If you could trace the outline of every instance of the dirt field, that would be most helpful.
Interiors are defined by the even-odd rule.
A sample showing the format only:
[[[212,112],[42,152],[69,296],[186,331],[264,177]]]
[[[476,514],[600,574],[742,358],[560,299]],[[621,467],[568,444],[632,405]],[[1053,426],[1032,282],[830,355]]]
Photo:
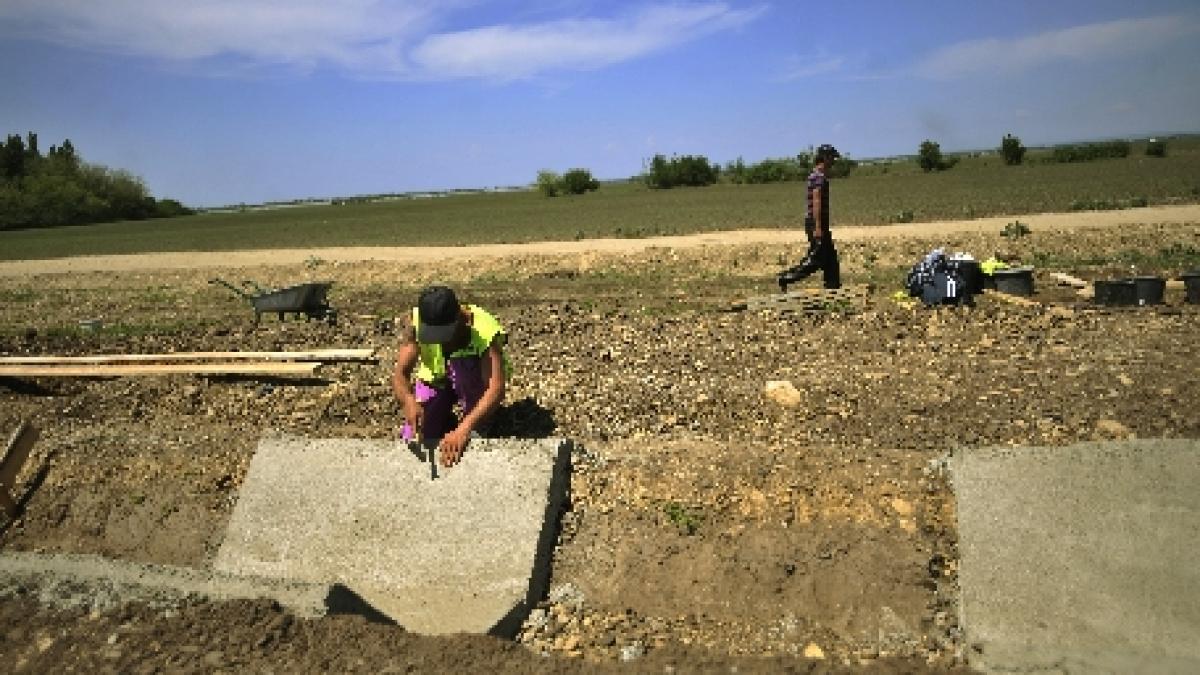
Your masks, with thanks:
[[[170,265],[152,255],[111,270],[33,275],[19,263],[4,263],[0,354],[66,354],[377,346],[379,363],[327,366],[317,380],[190,378],[0,380],[0,432],[28,417],[44,431],[20,483],[26,511],[0,533],[3,550],[96,553],[127,560],[203,567],[213,559],[257,438],[268,427],[315,436],[389,437],[398,419],[388,383],[395,338],[389,318],[407,309],[421,285],[441,279],[499,315],[510,331],[514,374],[498,433],[569,436],[581,445],[553,570],[554,594],[531,616],[517,645],[479,637],[427,638],[345,617],[302,621],[267,603],[193,603],[167,610],[140,605],[94,612],[38,603],[34,589],[8,589],[0,607],[0,659],[26,670],[209,670],[590,671],[603,664],[623,670],[824,671],[848,668],[903,672],[960,668],[970,659],[957,625],[955,503],[937,459],[954,447],[1005,444],[1066,445],[1086,438],[1198,436],[1197,317],[1176,291],[1156,308],[1099,309],[1046,276],[1060,270],[1091,279],[1138,272],[1171,275],[1200,264],[1200,209],[1184,208],[1022,218],[1034,233],[1012,241],[999,236],[1004,221],[914,226],[869,235],[837,231],[847,283],[875,285],[864,304],[810,314],[720,311],[738,297],[774,292],[773,273],[802,254],[799,242],[704,235],[689,244],[635,239],[619,250],[535,247],[502,252],[459,249],[443,265],[416,257],[369,261],[315,253],[268,267],[272,253],[225,259],[247,267],[208,269],[199,255]],[[1038,307],[1017,306],[985,295],[974,309],[909,310],[890,299],[908,265],[936,244],[985,256],[997,251],[1037,264]],[[206,283],[212,275],[280,284],[308,279],[333,279],[338,326],[267,319],[255,330],[248,304]],[[791,380],[801,395],[789,406],[763,394],[769,380]],[[87,333],[78,321],[101,318],[105,327]]]

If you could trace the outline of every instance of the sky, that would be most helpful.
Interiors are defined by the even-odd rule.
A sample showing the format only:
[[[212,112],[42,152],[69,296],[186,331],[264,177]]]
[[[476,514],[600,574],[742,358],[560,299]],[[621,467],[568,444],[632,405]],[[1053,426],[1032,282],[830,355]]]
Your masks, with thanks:
[[[1007,132],[1029,145],[1200,130],[1200,4],[1192,0],[971,0],[863,0],[847,2],[645,2],[552,0],[0,0],[0,129],[4,134],[37,132],[42,151],[69,138],[84,160],[129,171],[143,180],[153,195],[200,207],[369,194],[530,184],[541,169],[587,168],[599,179],[633,177],[654,154],[700,154],[717,163],[791,156],[825,142],[858,159],[912,153],[928,138],[948,152],[995,147]]]

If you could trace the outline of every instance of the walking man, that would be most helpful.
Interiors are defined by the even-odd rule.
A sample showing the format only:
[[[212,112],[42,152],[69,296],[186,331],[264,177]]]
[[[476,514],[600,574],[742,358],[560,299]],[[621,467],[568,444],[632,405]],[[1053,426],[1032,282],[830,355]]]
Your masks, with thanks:
[[[442,465],[449,467],[458,462],[472,435],[483,431],[503,400],[509,368],[504,352],[506,333],[496,318],[478,306],[460,304],[453,290],[444,286],[432,286],[422,291],[402,334],[393,377],[393,390],[402,407],[405,421],[401,434],[404,440],[414,440],[419,432],[422,438],[440,438],[439,448]],[[461,407],[462,419],[455,418],[453,407],[456,402]]]
[[[835,289],[840,287],[840,270],[838,257],[830,230],[829,207],[829,181],[826,170],[841,155],[832,145],[824,144],[817,149],[814,158],[814,168],[807,180],[807,209],[805,221],[805,230],[809,243],[809,249],[804,259],[797,265],[787,269],[779,274],[778,281],[781,292],[786,293],[788,286],[805,278],[817,270],[822,270],[825,289]]]

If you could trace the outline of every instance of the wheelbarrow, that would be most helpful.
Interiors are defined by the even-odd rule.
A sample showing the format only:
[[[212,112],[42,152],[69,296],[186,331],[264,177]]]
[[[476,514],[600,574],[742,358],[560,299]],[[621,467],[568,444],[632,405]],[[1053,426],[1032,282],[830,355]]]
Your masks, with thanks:
[[[226,287],[244,299],[249,300],[255,313],[255,325],[259,323],[263,313],[276,313],[281,321],[289,314],[304,314],[308,320],[314,319],[325,320],[331,325],[336,325],[337,311],[329,306],[326,295],[333,282],[313,282],[300,284],[280,289],[266,289],[250,280],[243,281],[240,287],[221,278],[212,278],[209,283]]]

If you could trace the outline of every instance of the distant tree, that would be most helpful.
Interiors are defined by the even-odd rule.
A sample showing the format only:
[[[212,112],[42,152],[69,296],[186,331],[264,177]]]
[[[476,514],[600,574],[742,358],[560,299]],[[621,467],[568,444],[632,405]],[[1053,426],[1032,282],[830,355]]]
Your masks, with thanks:
[[[3,178],[12,180],[19,179],[25,175],[26,151],[25,145],[20,136],[15,134],[9,134],[0,154],[0,169],[3,173]]]
[[[1027,149],[1021,142],[1019,138],[1007,133],[1002,140],[1001,148],[1000,148],[1003,159],[1006,165],[1020,165],[1022,162]]]
[[[941,169],[943,163],[943,159],[939,144],[931,140],[924,140],[919,147],[918,160],[918,164],[924,171],[928,172]]]
[[[61,146],[51,146],[47,157],[40,156],[36,134],[29,132],[24,142],[20,135],[8,135],[0,150],[0,229],[25,228],[185,215],[195,213],[175,200],[155,200],[140,179],[128,172],[82,162],[70,141],[66,139]]]
[[[561,178],[558,173],[547,169],[545,170],[540,170],[537,175],[537,187],[544,197],[553,197],[557,195],[561,188]]]
[[[681,186],[698,186],[711,185],[717,181],[720,171],[719,167],[710,163],[706,157],[697,155],[673,156],[669,159],[660,154],[652,158],[644,178],[645,183],[652,188],[669,188]]]
[[[599,182],[594,178],[589,170],[581,168],[569,169],[562,177],[561,184],[564,192],[571,194],[584,194],[585,192],[597,190],[599,186]]]
[[[1167,153],[1167,145],[1165,141],[1157,139],[1150,139],[1147,144],[1145,152],[1146,156],[1159,157],[1165,157]]]

